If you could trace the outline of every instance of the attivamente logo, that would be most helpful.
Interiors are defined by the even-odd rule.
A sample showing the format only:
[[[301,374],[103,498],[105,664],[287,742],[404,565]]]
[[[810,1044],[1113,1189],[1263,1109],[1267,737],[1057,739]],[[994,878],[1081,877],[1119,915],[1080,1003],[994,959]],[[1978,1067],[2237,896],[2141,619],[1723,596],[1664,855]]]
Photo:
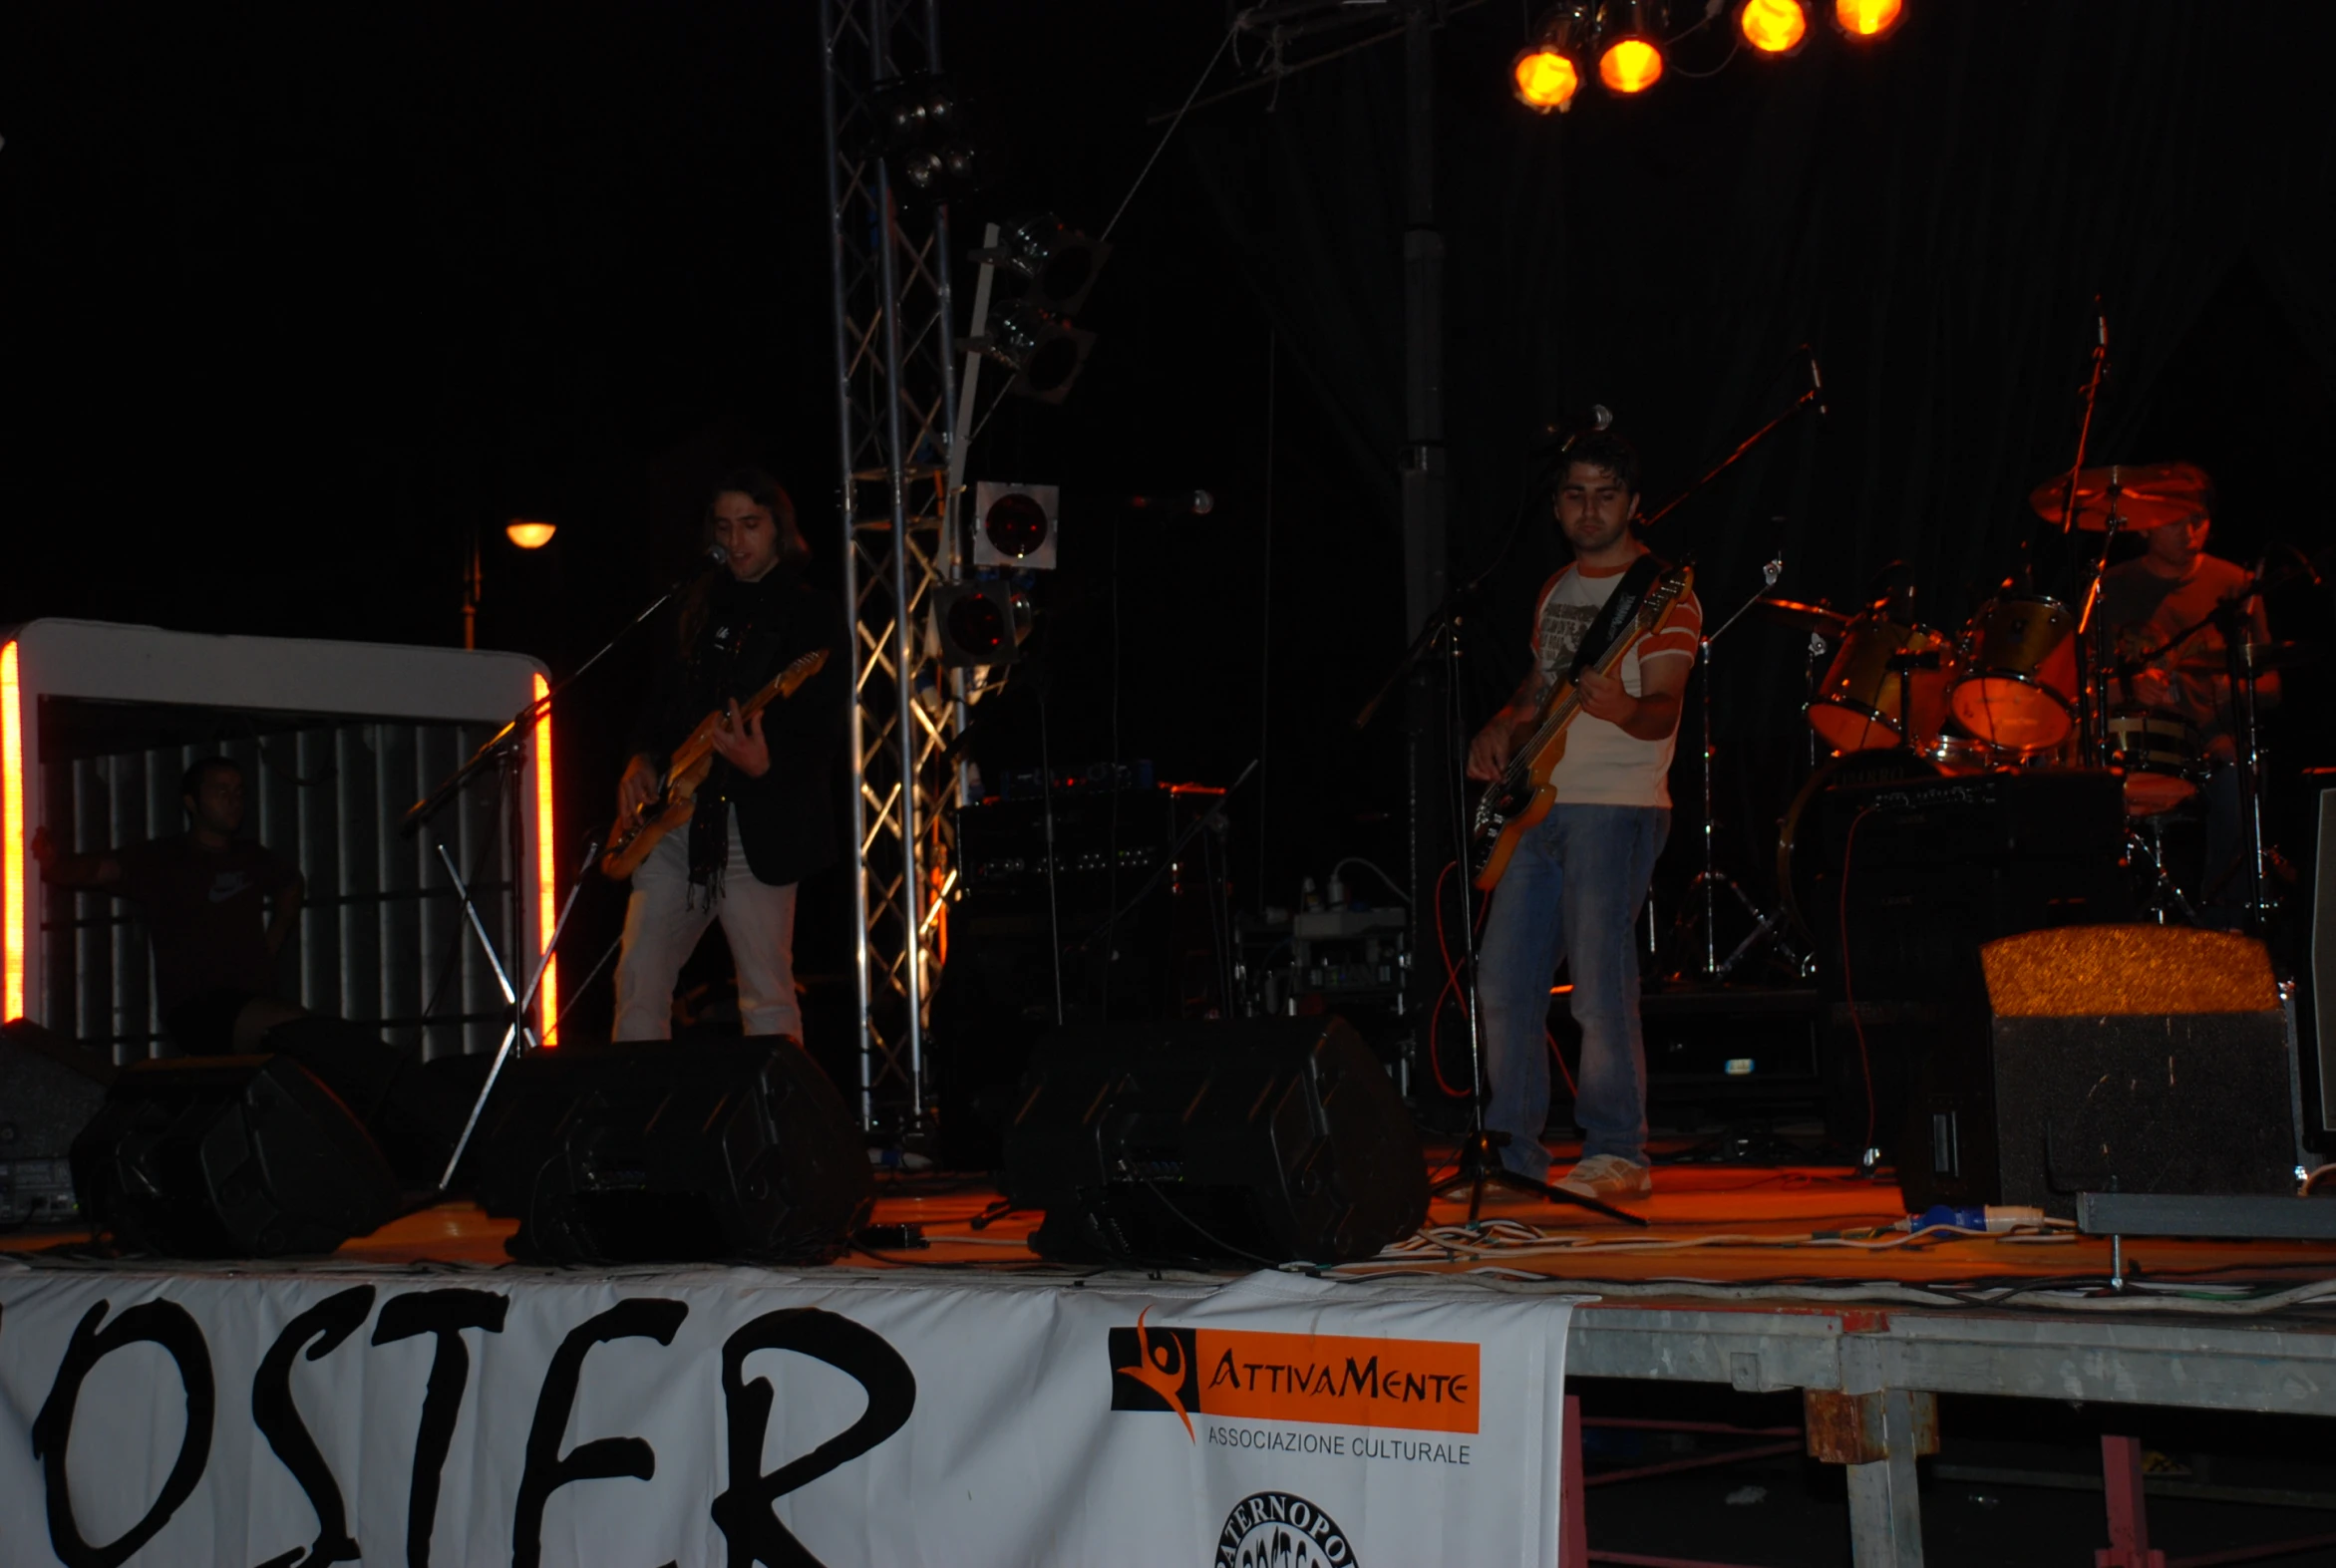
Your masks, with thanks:
[[[1192,1434],[1190,1411],[1199,1408],[1196,1333],[1188,1329],[1147,1327],[1148,1306],[1134,1328],[1114,1328],[1109,1331],[1109,1349],[1113,1373],[1111,1410],[1117,1411],[1170,1411],[1181,1418],[1188,1436]]]
[[[1213,1559],[1213,1568],[1359,1568],[1350,1540],[1331,1518],[1308,1500],[1288,1493],[1271,1491],[1249,1495],[1234,1506],[1221,1528]]]
[[[1192,1415],[1472,1433],[1478,1432],[1481,1347],[1475,1342],[1415,1340],[1150,1326],[1148,1307],[1134,1327],[1110,1329],[1113,1411],[1173,1411],[1194,1438]]]

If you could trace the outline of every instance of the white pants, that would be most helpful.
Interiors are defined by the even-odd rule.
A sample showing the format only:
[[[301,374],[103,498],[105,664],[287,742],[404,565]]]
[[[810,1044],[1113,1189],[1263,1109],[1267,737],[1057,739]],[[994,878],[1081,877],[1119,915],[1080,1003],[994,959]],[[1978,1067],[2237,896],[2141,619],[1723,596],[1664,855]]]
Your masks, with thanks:
[[[721,891],[710,910],[689,881],[688,826],[668,831],[634,873],[615,978],[616,1005],[613,1038],[620,1041],[663,1040],[671,1037],[672,998],[677,976],[711,922],[719,917],[734,959],[742,1030],[748,1036],[789,1036],[801,1041],[803,1026],[792,973],[792,943],[797,884],[775,886],[758,881],[750,870],[732,809]]]

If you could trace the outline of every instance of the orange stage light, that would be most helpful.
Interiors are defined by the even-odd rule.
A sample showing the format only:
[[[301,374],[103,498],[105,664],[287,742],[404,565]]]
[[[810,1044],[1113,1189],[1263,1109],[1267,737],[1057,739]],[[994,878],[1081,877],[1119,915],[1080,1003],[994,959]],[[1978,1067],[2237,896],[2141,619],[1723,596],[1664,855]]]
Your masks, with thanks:
[[[534,729],[534,745],[536,813],[535,834],[539,942],[547,952],[557,921],[557,866],[553,808],[551,720],[547,705],[540,710]],[[539,989],[540,1039],[545,1048],[554,1044],[557,1010],[557,979],[556,956],[550,956],[545,961]],[[536,703],[542,703],[548,691],[544,676],[532,676],[532,692]]]
[[[1514,97],[1539,114],[1568,111],[1581,83],[1575,61],[1546,45],[1535,45],[1519,53],[1512,67]]]
[[[13,640],[0,647],[0,1020],[12,1021],[26,1016],[27,908],[26,855],[29,838],[25,809],[25,781],[18,644]]]
[[[1807,12],[1799,0],[1745,0],[1737,16],[1738,29],[1743,40],[1758,52],[1774,56],[1788,55],[1797,50],[1805,40],[1808,29]]]
[[[1835,0],[1835,16],[1836,24],[1844,34],[1857,39],[1877,38],[1894,28],[1902,18],[1903,0]]]
[[[1644,38],[1626,37],[1609,44],[1601,58],[1599,68],[1601,82],[1611,91],[1620,95],[1635,95],[1653,87],[1663,74],[1664,58],[1659,48]]]
[[[505,534],[513,544],[522,549],[529,550],[537,549],[548,543],[556,532],[556,525],[547,521],[524,519],[513,519],[505,525]]]

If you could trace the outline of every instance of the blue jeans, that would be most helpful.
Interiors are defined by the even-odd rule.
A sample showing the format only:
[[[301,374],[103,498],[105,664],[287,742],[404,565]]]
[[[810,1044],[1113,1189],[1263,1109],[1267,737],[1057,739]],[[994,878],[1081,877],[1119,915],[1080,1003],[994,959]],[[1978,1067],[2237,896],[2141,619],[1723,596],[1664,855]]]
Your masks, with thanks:
[[[1671,813],[1667,808],[1560,803],[1523,835],[1493,897],[1481,952],[1480,993],[1492,1095],[1486,1124],[1511,1136],[1502,1158],[1510,1170],[1545,1180],[1550,1158],[1540,1141],[1549,1103],[1549,1065],[1545,1032],[1557,959],[1566,959],[1572,1015],[1582,1031],[1581,1066],[1573,1114],[1584,1133],[1584,1157],[1611,1153],[1644,1164],[1646,1072],[1640,1019],[1636,927],[1657,855],[1667,838]]]

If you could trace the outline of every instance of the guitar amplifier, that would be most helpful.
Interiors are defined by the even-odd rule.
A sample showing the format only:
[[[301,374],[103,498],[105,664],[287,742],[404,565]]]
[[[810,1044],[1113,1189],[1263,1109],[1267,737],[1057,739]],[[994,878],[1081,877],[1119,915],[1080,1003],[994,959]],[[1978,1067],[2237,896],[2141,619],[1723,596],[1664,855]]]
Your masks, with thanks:
[[[948,914],[949,959],[934,997],[931,1030],[943,1164],[962,1169],[995,1169],[1033,1039],[1056,1024],[1059,997],[1062,1022],[1070,1025],[1200,1018],[1222,1009],[1230,952],[1217,944],[1211,906],[1223,902],[1224,844],[1212,828],[1195,832],[1172,863],[1169,853],[1187,827],[1222,801],[1222,790],[1191,785],[1123,788],[1064,787],[1052,795],[1052,887],[1046,798],[1010,798],[964,807],[957,818],[961,880]]]
[[[1995,939],[2062,926],[2122,922],[2132,918],[2132,885],[2124,864],[2124,803],[2120,782],[2108,773],[2067,771],[1898,779],[1835,786],[1823,801],[1823,863],[1803,896],[1812,924],[1827,1026],[1821,1042],[1830,1134],[1841,1141],[1861,1145],[1869,1125],[1877,1145],[1901,1158],[1928,1138],[1925,1119],[1906,1120],[1911,1095],[1941,1061],[1964,1061],[1985,1039],[1987,1015],[1979,950]]]

